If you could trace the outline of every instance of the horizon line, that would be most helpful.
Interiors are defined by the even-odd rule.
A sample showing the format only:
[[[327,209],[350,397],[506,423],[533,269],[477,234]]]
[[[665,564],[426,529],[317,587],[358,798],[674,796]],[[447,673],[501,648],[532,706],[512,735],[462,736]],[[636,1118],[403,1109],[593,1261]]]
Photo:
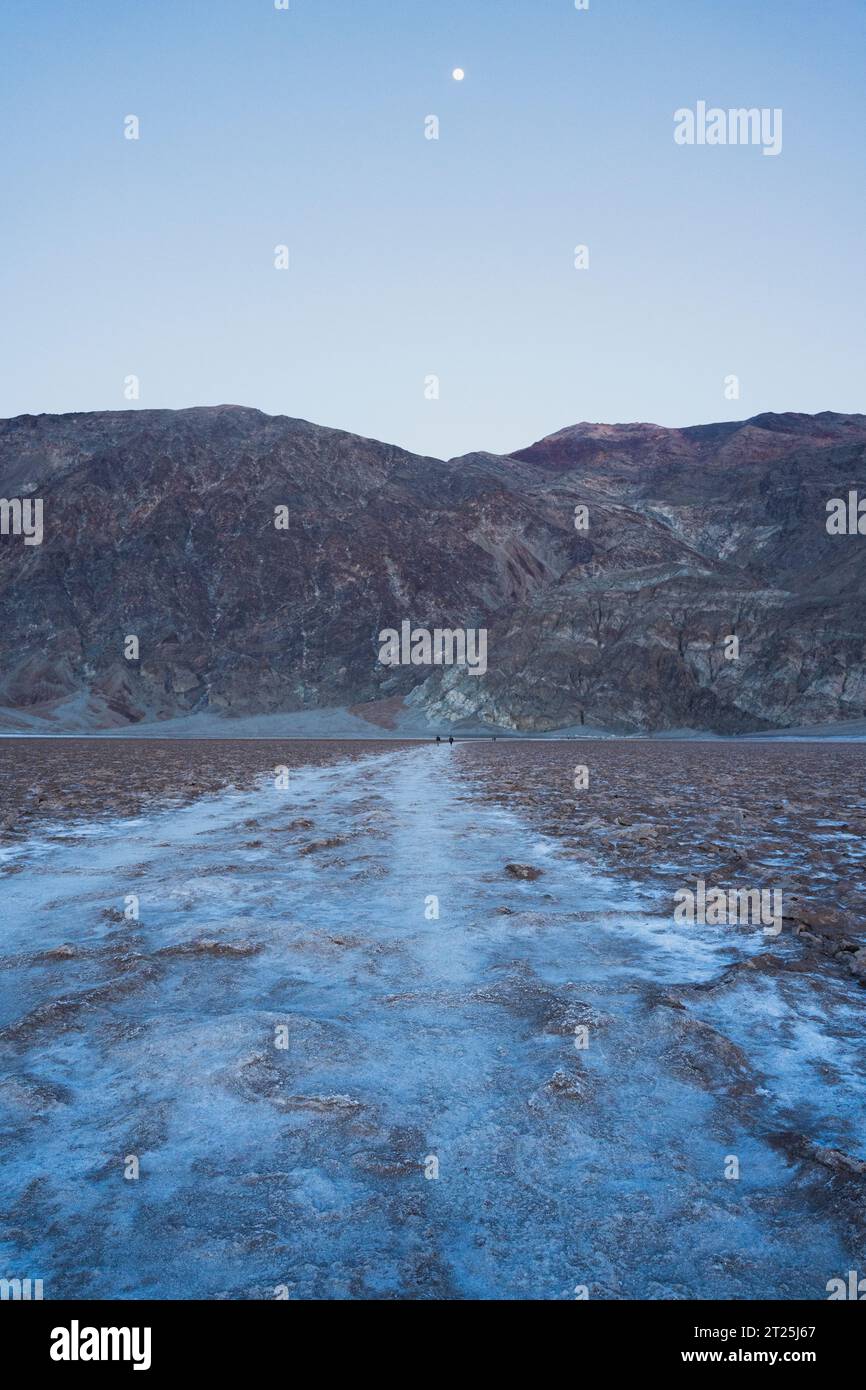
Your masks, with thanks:
[[[619,430],[648,429],[674,434],[709,428],[738,429],[764,419],[782,420],[787,418],[817,420],[827,417],[866,421],[866,413],[826,409],[816,412],[790,410],[780,411],[762,411],[742,419],[701,421],[688,425],[669,426],[648,420],[609,421],[584,419],[558,428],[510,451],[499,453],[483,448],[470,450],[444,458],[437,455],[422,454],[401,444],[341,427],[321,424],[305,417],[265,411],[259,407],[230,402],[221,402],[211,405],[194,405],[178,407],[134,406],[96,410],[24,412],[14,415],[0,417],[0,427],[24,420],[64,419],[92,416],[160,415],[233,411],[257,414],[269,420],[285,420],[391,448],[397,448],[412,456],[442,462],[451,462],[483,453],[498,458],[510,458],[536,445],[582,427]]]

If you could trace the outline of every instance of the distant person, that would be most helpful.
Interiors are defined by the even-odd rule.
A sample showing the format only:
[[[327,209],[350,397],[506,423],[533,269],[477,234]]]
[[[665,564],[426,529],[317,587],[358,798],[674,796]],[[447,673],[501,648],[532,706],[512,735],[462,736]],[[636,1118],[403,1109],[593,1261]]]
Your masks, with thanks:
[[[441,743],[441,739],[439,735],[437,735],[435,739],[435,741],[437,745]]]
[[[454,740],[453,736],[449,736],[449,745],[453,745]]]

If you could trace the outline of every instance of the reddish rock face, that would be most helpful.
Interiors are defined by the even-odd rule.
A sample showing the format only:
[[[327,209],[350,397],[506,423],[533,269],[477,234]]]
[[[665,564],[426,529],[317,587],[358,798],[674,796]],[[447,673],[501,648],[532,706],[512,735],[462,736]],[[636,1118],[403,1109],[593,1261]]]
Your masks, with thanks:
[[[89,700],[95,723],[118,724],[205,710],[247,714],[404,699],[438,720],[491,722],[510,729],[545,730],[584,723],[628,730],[691,727],[733,732],[866,717],[866,537],[827,535],[826,502],[866,483],[866,416],[782,415],[679,431],[647,425],[578,425],[507,458],[478,453],[444,463],[341,432],[237,407],[218,408],[24,417],[0,423],[0,496],[44,499],[44,542],[29,546],[12,534],[0,539],[0,704],[34,710]],[[407,619],[419,627],[488,627],[488,673],[380,665],[378,633]],[[140,660],[124,659],[124,638],[139,638]],[[739,637],[739,659],[726,660],[725,638]],[[587,529],[574,528],[578,505],[588,510]],[[277,507],[287,507],[286,529],[274,526]]]

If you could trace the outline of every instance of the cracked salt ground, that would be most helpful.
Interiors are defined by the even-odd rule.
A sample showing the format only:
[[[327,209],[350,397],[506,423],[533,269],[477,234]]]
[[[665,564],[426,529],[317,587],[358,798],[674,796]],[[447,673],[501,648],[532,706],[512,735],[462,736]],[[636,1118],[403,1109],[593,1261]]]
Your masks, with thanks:
[[[463,773],[460,753],[426,747],[293,775],[290,790],[224,794],[186,807],[14,849],[21,871],[5,877],[0,996],[1,1263],[45,1280],[46,1297],[271,1297],[281,1284],[296,1298],[571,1298],[576,1284],[601,1297],[824,1298],[826,1280],[856,1265],[860,1248],[849,1211],[851,1174],[803,1178],[803,1154],[772,1139],[793,1117],[815,1142],[842,1145],[862,1131],[864,1051],[852,1023],[856,986],[816,984],[798,1015],[794,990],[750,977],[713,989],[727,968],[768,950],[752,933],[682,929],[644,914],[637,892],[585,872],[510,813],[487,805]],[[139,894],[141,921],[117,920],[128,892]],[[539,878],[522,882],[504,872],[506,863],[543,868]],[[724,1180],[725,1155],[740,1156],[740,1181]],[[124,1158],[139,1156],[140,1180],[124,1180]],[[577,1052],[574,1029],[589,1026],[589,1049]],[[439,920],[423,915],[429,894],[440,898]],[[427,1156],[438,1159],[439,1179],[424,1178]],[[815,1067],[824,1063],[824,1091],[815,1098]]]

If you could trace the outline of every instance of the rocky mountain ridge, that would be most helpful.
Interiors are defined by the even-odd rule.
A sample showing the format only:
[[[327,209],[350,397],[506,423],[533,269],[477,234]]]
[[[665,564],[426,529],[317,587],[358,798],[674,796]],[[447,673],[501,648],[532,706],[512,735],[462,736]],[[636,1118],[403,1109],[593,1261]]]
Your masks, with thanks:
[[[513,731],[546,731],[583,724],[627,732],[688,728],[734,734],[866,717],[865,537],[827,534],[826,502],[865,485],[866,415],[784,414],[677,430],[646,424],[572,426],[508,457],[478,453],[442,462],[346,433],[233,405],[182,410],[27,416],[0,422],[0,496],[43,498],[44,541],[36,546],[11,533],[0,537],[0,705],[30,714],[55,713],[83,701],[93,726],[127,726],[207,711],[231,717],[335,707],[368,710],[383,727],[398,707],[438,728],[483,724]],[[482,676],[458,667],[382,666],[377,634],[406,620],[423,628],[487,627],[489,667]],[[138,660],[125,656],[129,636],[138,638]],[[730,636],[738,638],[739,656],[729,660]],[[580,507],[586,508],[586,529],[574,525]]]

